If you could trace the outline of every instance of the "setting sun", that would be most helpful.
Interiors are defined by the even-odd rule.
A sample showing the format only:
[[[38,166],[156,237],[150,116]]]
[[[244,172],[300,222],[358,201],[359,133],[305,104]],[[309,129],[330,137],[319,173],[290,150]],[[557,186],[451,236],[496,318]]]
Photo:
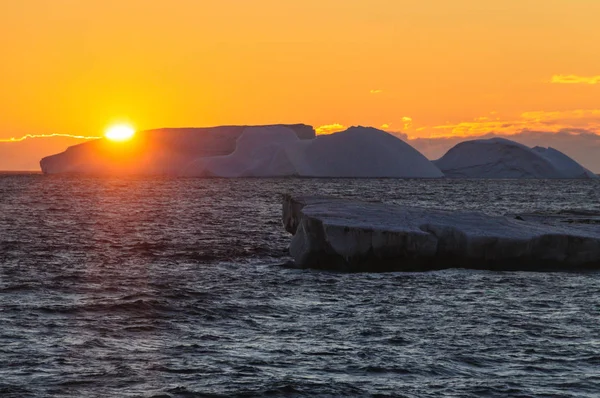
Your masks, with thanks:
[[[116,125],[108,128],[105,133],[106,138],[112,141],[126,141],[132,138],[135,134],[135,130],[131,126],[127,125]]]

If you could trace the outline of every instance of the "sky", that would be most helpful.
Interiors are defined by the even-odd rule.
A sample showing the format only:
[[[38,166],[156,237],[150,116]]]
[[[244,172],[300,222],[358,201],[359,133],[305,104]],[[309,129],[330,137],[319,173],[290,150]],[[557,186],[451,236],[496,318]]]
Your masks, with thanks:
[[[208,126],[231,124],[304,123],[314,125],[321,134],[353,125],[368,125],[404,134],[411,139],[466,137],[487,134],[520,134],[524,131],[600,134],[600,24],[600,0],[287,0],[0,0],[0,141],[25,137],[58,134],[91,137],[101,136],[108,125],[126,121],[139,130],[163,127]],[[48,140],[28,137],[43,150]]]

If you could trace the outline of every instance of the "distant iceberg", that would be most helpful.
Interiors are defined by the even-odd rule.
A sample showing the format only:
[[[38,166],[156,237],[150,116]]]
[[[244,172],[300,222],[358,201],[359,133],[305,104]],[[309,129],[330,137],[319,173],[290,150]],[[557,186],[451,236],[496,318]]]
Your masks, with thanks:
[[[502,138],[473,140],[459,143],[438,160],[432,162],[410,145],[393,135],[379,129],[357,126],[334,134],[317,136],[311,126],[301,124],[287,125],[260,126],[226,126],[207,128],[184,128],[152,130],[139,132],[132,141],[116,143],[101,139],[70,147],[65,152],[44,158],[39,163],[44,174],[71,173],[164,175],[199,177],[278,177],[289,176],[312,177],[400,178],[562,178],[599,178],[563,153],[553,148],[530,147]]]
[[[138,132],[133,140],[116,144],[105,139],[99,139],[70,147],[64,152],[43,158],[40,162],[40,167],[45,174],[69,173],[117,174],[178,175],[192,162],[199,158],[228,155],[235,151],[237,141],[248,126],[220,126],[203,128],[167,128]],[[312,139],[316,136],[313,127],[301,123],[291,125],[276,125],[293,132],[299,140]]]
[[[306,169],[301,175],[319,177],[385,177],[408,178],[436,178],[443,177],[443,173],[421,153],[405,142],[393,135],[381,130],[365,127],[353,127],[335,134],[319,136],[314,140],[307,141],[302,153],[303,165]]]
[[[325,136],[316,137],[312,127],[303,125],[271,125],[269,126],[221,127],[207,129],[157,130],[141,133],[131,142],[116,144],[99,140],[72,147],[63,153],[45,158],[40,162],[43,172],[48,174],[59,173],[161,174],[181,176],[212,177],[264,177],[295,176],[312,177],[439,178],[444,176],[436,166],[411,146],[393,135],[373,128],[353,127],[345,131]]]
[[[331,135],[319,136],[311,140],[299,140],[295,134],[283,125],[269,127],[248,127],[238,140],[236,150],[230,155],[197,159],[184,170],[182,174],[188,176],[251,177],[280,176],[327,177],[355,177],[438,178],[443,176],[440,170],[414,148],[391,134],[373,128],[355,127]]]
[[[290,129],[284,126],[268,126],[264,127],[247,127],[237,141],[235,150],[230,154],[222,156],[206,157],[201,157],[190,163],[185,169],[181,171],[181,175],[188,176],[235,177],[254,177],[285,176],[295,174],[295,169],[286,155],[286,149],[296,145],[301,145],[302,140]]]
[[[587,169],[565,154],[553,148],[546,148],[537,146],[531,149],[545,158],[549,161],[567,178],[598,178],[598,175]]]
[[[458,144],[452,148],[441,158],[433,162],[438,166],[447,177],[452,178],[545,178],[552,179],[569,178],[599,178],[594,174],[563,153],[555,149],[538,147],[532,148],[504,138],[492,138],[466,141]]]

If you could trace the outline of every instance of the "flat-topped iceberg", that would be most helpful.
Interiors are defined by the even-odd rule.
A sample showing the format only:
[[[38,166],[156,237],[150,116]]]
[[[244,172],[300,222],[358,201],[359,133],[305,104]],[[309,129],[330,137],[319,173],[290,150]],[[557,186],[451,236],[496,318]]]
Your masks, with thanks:
[[[532,148],[504,138],[493,138],[466,141],[458,144],[452,148],[441,158],[433,162],[442,170],[446,177],[455,178],[547,178],[551,179],[564,178],[597,178],[597,176],[563,153],[555,149],[538,147]]]
[[[584,228],[550,225],[506,217],[496,217],[474,212],[456,212],[318,197],[292,197],[288,195],[283,200],[283,222],[286,230],[294,234],[289,250],[297,266],[347,271],[379,272],[384,271],[420,271],[449,268],[466,268],[500,270],[523,270],[534,271],[555,270],[600,269],[600,229],[588,226]]]
[[[247,128],[238,140],[236,150],[231,155],[203,158],[199,158],[183,171],[183,175],[190,176],[244,177],[283,176],[326,177],[385,177],[408,178],[438,178],[443,176],[440,170],[414,148],[393,135],[373,128],[355,127],[335,134],[320,136],[310,140],[299,140],[294,133],[282,125],[265,128]]]
[[[117,143],[102,139],[91,141],[70,147],[64,152],[43,158],[40,162],[41,169],[46,174],[69,173],[146,174],[178,175],[198,158],[230,155],[236,148],[237,141],[249,126],[220,126],[203,128],[171,128],[143,131],[137,133],[131,141]],[[300,124],[288,125],[258,126],[252,128],[284,128],[294,134],[298,140],[311,139],[315,138],[315,131],[311,126]]]

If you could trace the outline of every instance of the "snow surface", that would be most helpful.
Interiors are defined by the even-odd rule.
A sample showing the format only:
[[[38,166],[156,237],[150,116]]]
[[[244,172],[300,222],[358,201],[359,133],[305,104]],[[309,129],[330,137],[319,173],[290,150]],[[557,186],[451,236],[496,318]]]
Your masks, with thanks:
[[[536,270],[557,269],[574,269],[578,267],[600,268],[600,227],[590,228],[563,227],[522,221],[514,218],[490,216],[474,212],[456,212],[318,197],[285,197],[283,205],[283,223],[287,230],[294,234],[290,247],[290,253],[299,267],[331,268],[349,271],[423,270],[456,267],[488,269]]]
[[[537,146],[531,149],[545,158],[549,161],[568,178],[599,178],[596,174],[587,169],[565,154],[551,147],[547,148]]]
[[[269,126],[265,127],[247,127],[238,139],[235,151],[231,155],[199,158],[187,166],[182,174],[187,176],[249,177],[284,176],[296,174],[296,170],[286,153],[301,145],[301,141],[293,130],[283,126]]]
[[[410,145],[390,134],[373,128],[353,127],[345,131],[308,140],[299,140],[289,129],[279,126],[246,128],[238,140],[235,151],[230,155],[198,159],[187,167],[182,174],[188,176],[253,177],[272,176],[347,177],[443,178],[440,170]]]
[[[586,169],[575,161],[556,149],[539,147],[531,148],[516,142],[502,138],[494,138],[466,141],[458,144],[452,148],[441,158],[433,162],[443,171],[446,177],[457,178],[591,178],[598,178],[595,174]]]

